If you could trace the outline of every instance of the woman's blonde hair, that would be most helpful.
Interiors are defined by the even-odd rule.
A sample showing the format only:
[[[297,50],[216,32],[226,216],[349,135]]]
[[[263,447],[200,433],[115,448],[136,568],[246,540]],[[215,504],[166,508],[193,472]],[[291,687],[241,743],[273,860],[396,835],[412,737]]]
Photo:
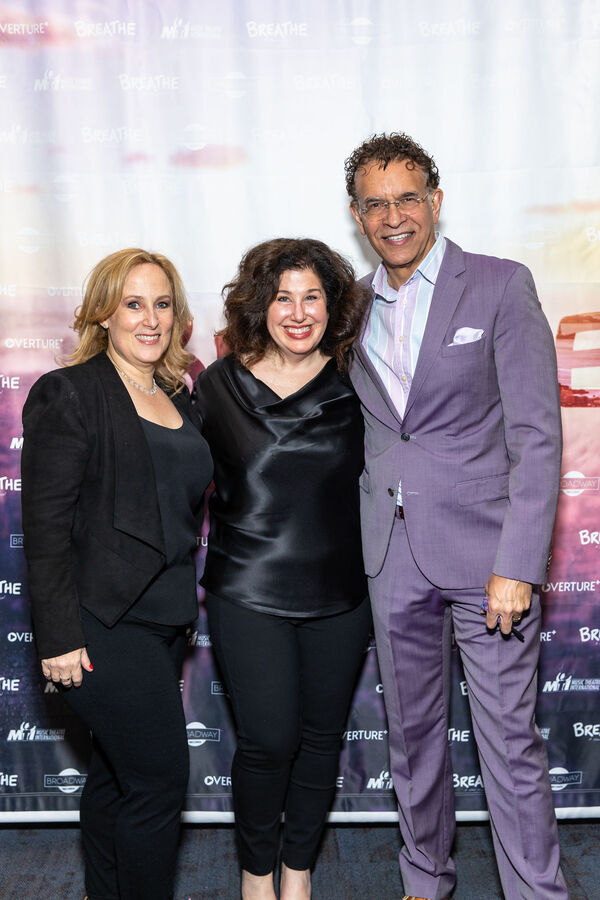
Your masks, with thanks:
[[[174,265],[164,255],[148,252],[138,248],[130,248],[115,252],[101,260],[92,270],[86,279],[83,302],[75,311],[73,329],[79,336],[79,343],[73,352],[62,359],[62,365],[75,365],[86,361],[108,347],[108,331],[100,325],[115,312],[120,302],[126,277],[135,266],[148,263],[159,266],[165,274],[171,286],[173,305],[173,324],[169,346],[157,367],[157,374],[175,393],[183,387],[185,374],[194,357],[184,349],[184,335],[189,331],[192,318],[181,279]]]

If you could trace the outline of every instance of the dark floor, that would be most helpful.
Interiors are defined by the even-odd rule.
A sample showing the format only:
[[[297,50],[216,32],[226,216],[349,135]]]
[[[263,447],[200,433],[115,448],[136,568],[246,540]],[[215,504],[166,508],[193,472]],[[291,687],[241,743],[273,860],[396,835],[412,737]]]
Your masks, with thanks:
[[[0,900],[81,900],[84,894],[82,865],[77,826],[16,826],[0,825]],[[396,825],[351,826],[329,826],[313,879],[313,900],[401,900],[403,893],[397,867],[399,840]],[[239,900],[239,875],[231,826],[185,825],[183,833],[174,900]],[[461,824],[458,829],[455,857],[459,882],[453,900],[491,900],[502,896],[496,873],[489,830],[486,824]],[[600,899],[600,820],[559,823],[563,868],[572,900]]]

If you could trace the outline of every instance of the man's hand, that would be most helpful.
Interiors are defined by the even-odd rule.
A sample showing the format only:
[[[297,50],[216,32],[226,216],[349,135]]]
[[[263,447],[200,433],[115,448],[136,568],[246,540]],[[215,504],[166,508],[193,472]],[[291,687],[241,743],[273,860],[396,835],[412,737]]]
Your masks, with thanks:
[[[503,634],[510,634],[513,623],[518,623],[525,611],[529,609],[531,601],[532,585],[526,582],[515,580],[492,574],[485,587],[485,591],[488,602],[488,611],[486,617],[486,624],[489,629],[495,629],[499,621],[500,627]]]
[[[86,648],[83,647],[60,656],[41,660],[42,671],[47,680],[51,680],[57,683],[61,683],[66,687],[79,687],[82,682],[83,674],[82,669],[92,671],[93,667],[89,659]]]

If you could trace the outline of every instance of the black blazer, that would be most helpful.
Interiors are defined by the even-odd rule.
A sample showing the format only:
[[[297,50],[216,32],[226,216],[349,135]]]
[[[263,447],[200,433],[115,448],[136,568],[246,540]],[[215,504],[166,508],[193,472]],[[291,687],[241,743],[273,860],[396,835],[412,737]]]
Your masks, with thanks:
[[[24,546],[28,567],[30,596],[34,629],[40,658],[50,658],[73,650],[86,644],[79,613],[80,604],[108,626],[113,625],[138,598],[165,563],[164,541],[151,455],[134,405],[116,370],[104,352],[84,363],[49,372],[33,384],[23,410],[22,499]],[[189,394],[187,389],[171,398],[180,412],[189,414]]]

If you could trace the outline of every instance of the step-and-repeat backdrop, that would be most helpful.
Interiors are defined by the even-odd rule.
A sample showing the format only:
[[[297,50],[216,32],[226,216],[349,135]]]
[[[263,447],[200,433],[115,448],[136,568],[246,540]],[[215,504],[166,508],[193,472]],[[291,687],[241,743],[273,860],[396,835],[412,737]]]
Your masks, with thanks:
[[[278,0],[0,0],[0,819],[76,819],[90,737],[40,675],[30,626],[20,511],[21,409],[31,383],[73,345],[70,325],[84,276],[101,257],[124,246],[141,246],[168,254],[180,269],[196,315],[191,348],[203,364],[215,358],[213,334],[220,322],[220,291],[246,247],[271,236],[302,235],[318,237],[350,256],[361,275],[374,263],[348,215],[342,164],[355,145],[374,132],[405,129],[436,155],[446,195],[441,229],[466,249],[519,259],[531,267],[557,343],[566,449],[552,562],[544,595],[538,718],[548,749],[550,773],[558,816],[600,815],[600,242],[600,2],[593,0],[477,2],[473,0]],[[214,665],[200,596],[200,615],[191,630],[182,682],[192,763],[186,817],[193,822],[231,818],[230,767],[234,741],[226,696]],[[386,724],[375,647],[369,648],[344,737],[334,818],[391,819],[395,809],[389,770]],[[486,815],[461,665],[455,660],[450,739],[458,816],[464,819]]]

